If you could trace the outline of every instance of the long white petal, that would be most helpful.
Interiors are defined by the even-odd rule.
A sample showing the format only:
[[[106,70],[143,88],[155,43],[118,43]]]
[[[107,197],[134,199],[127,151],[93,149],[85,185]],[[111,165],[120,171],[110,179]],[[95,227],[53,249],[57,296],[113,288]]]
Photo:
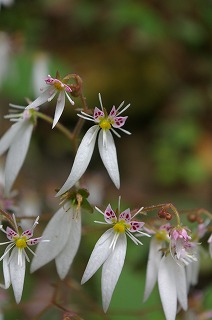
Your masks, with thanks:
[[[65,278],[70,268],[79,246],[81,238],[81,215],[79,212],[77,219],[77,220],[73,217],[70,222],[71,226],[69,237],[63,249],[55,259],[57,271],[61,279]]]
[[[198,282],[199,268],[199,260],[195,261],[193,261],[190,263],[185,267],[186,269],[187,286],[187,290],[189,290],[190,286],[191,285],[195,286]]]
[[[18,264],[18,249],[16,248],[14,248],[12,252],[12,257],[9,264],[11,280],[12,285],[16,302],[17,303],[19,303],[21,299],[22,295],[23,287],[24,283],[25,271],[25,257],[22,257],[22,263],[20,264]]]
[[[17,134],[22,126],[22,121],[19,121],[11,126],[8,130],[3,136],[0,141],[0,155],[1,155],[9,148]]]
[[[58,97],[57,102],[56,108],[55,111],[54,119],[52,127],[53,129],[55,125],[56,125],[59,120],[64,109],[65,103],[65,95],[64,91],[61,91]]]
[[[161,300],[163,308],[165,314],[166,320],[175,320],[176,316],[177,308],[177,293],[175,283],[175,275],[172,268],[172,259],[173,259],[170,255],[166,257],[165,256],[162,258],[159,266],[158,279],[158,284],[160,295]]]
[[[173,258],[172,265],[173,265],[172,269],[172,273],[173,272],[175,276],[175,280],[177,293],[177,297],[179,302],[181,306],[184,310],[187,310],[188,306],[187,299],[187,287],[186,276],[185,267],[177,264],[174,260]]]
[[[72,213],[68,212],[65,212],[62,206],[54,215],[47,225],[43,233],[42,238],[44,240],[51,240],[48,242],[40,242],[37,247],[35,251],[35,256],[32,261],[31,266],[31,272],[33,272],[46,264],[55,258],[62,250],[66,244],[69,237],[69,234],[71,229],[71,225]]]
[[[54,89],[51,87],[53,86],[49,87],[36,99],[25,108],[27,109],[31,109],[36,108],[41,105],[48,101],[48,99],[56,89]]]
[[[110,177],[118,190],[120,187],[120,178],[118,165],[116,149],[113,137],[110,131],[108,129],[105,133],[106,140],[106,144],[104,146],[103,141],[103,130],[101,130],[99,136],[98,141],[98,145],[101,158],[107,170]]]
[[[161,247],[161,241],[158,241],[154,236],[151,240],[150,245],[148,261],[147,266],[146,281],[144,295],[144,301],[146,301],[151,293],[157,280],[158,274],[158,270],[160,261],[162,256],[162,252],[160,251]]]
[[[13,184],[24,162],[29,145],[33,129],[33,124],[31,121],[25,120],[27,121],[21,121],[22,125],[15,138],[12,143],[7,156],[5,168],[5,194],[7,195],[9,194]]]
[[[4,281],[4,285],[0,285],[1,288],[8,289],[11,283],[10,275],[9,264],[8,265],[9,257],[9,253],[8,249],[12,246],[9,245],[5,250],[6,255],[4,256],[3,263],[3,267]]]
[[[92,252],[86,268],[83,275],[81,282],[81,284],[83,284],[89,280],[105,261],[108,257],[112,251],[112,248],[110,248],[111,241],[113,240],[114,235],[114,231],[113,229],[109,229],[100,237],[95,246]]]
[[[57,196],[59,196],[66,192],[69,189],[74,186],[75,183],[79,180],[86,170],[88,166],[92,156],[99,127],[98,125],[94,125],[87,131],[80,144],[72,167],[71,172],[66,181],[62,187],[56,195]]]
[[[127,245],[126,235],[127,234],[124,233],[120,234],[117,240],[115,248],[111,253],[103,265],[102,272],[101,284],[102,290],[102,298],[103,308],[104,312],[106,312],[108,308],[116,285],[123,267],[126,253]]]

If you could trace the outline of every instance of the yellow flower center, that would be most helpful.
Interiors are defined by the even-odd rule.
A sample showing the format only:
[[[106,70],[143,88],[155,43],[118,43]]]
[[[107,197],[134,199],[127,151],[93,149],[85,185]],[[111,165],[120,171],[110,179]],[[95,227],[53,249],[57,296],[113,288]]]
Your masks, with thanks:
[[[54,86],[56,89],[61,91],[64,90],[64,86],[62,82],[56,81],[54,84]]]
[[[162,241],[167,240],[167,234],[166,230],[162,230],[158,231],[155,235],[156,239]]]
[[[109,120],[108,119],[104,119],[100,121],[99,125],[102,129],[107,130],[111,129],[111,124]]]
[[[23,237],[16,240],[16,245],[19,249],[23,249],[23,248],[27,247],[26,238],[27,237]]]
[[[124,220],[120,220],[122,221],[117,222],[113,227],[116,232],[120,233],[124,233],[126,229],[127,228],[128,228],[131,226],[127,224],[126,223]]]

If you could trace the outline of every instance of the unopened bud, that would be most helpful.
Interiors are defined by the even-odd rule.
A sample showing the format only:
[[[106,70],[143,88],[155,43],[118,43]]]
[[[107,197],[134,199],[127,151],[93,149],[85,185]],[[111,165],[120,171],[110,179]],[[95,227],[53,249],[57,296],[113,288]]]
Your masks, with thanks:
[[[172,218],[172,214],[168,212],[167,211],[165,218],[166,220],[170,221]]]

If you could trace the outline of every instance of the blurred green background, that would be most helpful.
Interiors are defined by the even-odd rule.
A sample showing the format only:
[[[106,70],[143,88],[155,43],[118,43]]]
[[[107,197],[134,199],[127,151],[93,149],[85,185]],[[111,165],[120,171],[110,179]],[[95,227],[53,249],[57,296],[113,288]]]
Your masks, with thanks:
[[[50,73],[53,77],[58,69],[63,77],[68,73],[77,73],[83,78],[84,92],[89,107],[99,106],[98,93],[101,92],[104,105],[109,111],[113,104],[117,106],[124,100],[132,106],[125,112],[129,116],[125,128],[133,133],[127,137],[123,132],[121,140],[115,137],[120,167],[121,181],[121,191],[115,190],[111,183],[96,151],[89,167],[90,171],[85,176],[85,183],[94,189],[93,201],[105,203],[115,201],[120,193],[127,205],[137,207],[172,201],[180,209],[203,207],[210,211],[212,204],[211,190],[212,174],[212,6],[211,0],[163,1],[150,0],[142,1],[128,0],[104,1],[60,0],[17,0],[9,6],[2,5],[0,12],[0,129],[1,135],[10,125],[2,116],[8,112],[8,103],[26,105],[24,98],[35,99],[39,93],[38,87],[45,87],[44,80],[37,84],[36,79]],[[17,181],[16,187],[22,190],[23,196],[27,188],[35,188],[41,200],[48,197],[47,208],[57,208],[57,200],[53,199],[54,189],[61,186],[68,175],[73,159],[70,153],[70,143],[55,130],[39,120],[26,161]],[[132,253],[128,254],[127,261],[112,301],[109,316],[103,316],[100,308],[97,316],[95,306],[86,307],[76,291],[70,299],[76,300],[73,310],[79,311],[84,319],[159,319],[164,319],[156,289],[150,300],[143,306],[141,302],[145,275],[145,263],[149,249],[144,247],[142,256],[129,244]],[[98,237],[94,233],[89,249],[81,248],[81,259],[76,257],[76,276],[80,278],[92,248]],[[76,122],[76,112],[67,104],[61,120],[71,130]],[[100,285],[98,280],[87,286],[91,296],[98,298],[100,293]],[[62,311],[58,314],[44,315],[42,319],[59,319]],[[55,99],[50,107],[42,109],[50,115],[54,113]],[[12,315],[5,319],[24,319],[23,313],[19,318],[15,307],[16,316]],[[92,225],[94,218],[89,216],[84,219]],[[34,284],[29,281],[29,292]],[[80,107],[79,101],[75,99],[76,107]],[[83,133],[89,127],[86,123]]]

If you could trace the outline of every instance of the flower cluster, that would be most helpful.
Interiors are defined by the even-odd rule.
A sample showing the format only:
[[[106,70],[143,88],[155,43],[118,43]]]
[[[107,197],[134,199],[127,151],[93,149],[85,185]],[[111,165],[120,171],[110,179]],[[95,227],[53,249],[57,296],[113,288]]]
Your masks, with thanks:
[[[26,267],[26,259],[29,263],[27,250],[33,254],[30,271],[34,272],[45,265],[54,260],[59,277],[62,281],[68,274],[80,245],[83,215],[84,211],[93,212],[93,208],[89,202],[89,192],[81,186],[81,178],[85,172],[90,162],[97,142],[101,159],[110,177],[116,188],[120,189],[120,176],[116,148],[113,135],[120,138],[119,131],[130,135],[131,133],[123,128],[128,117],[122,115],[130,107],[130,103],[124,106],[124,100],[117,109],[114,104],[108,113],[99,94],[100,108],[89,109],[82,93],[82,80],[76,74],[68,74],[62,79],[57,71],[55,79],[49,75],[45,80],[47,87],[43,89],[40,95],[26,107],[11,104],[12,112],[5,117],[14,123],[3,136],[0,140],[0,157],[8,150],[3,175],[0,171],[0,229],[6,236],[8,241],[0,243],[0,245],[8,244],[0,259],[3,263],[4,284],[0,284],[1,288],[7,289],[12,285],[16,302],[20,302],[23,290]],[[162,305],[166,320],[175,320],[178,311],[182,309],[186,317],[194,314],[189,308],[188,294],[191,286],[197,285],[200,263],[200,240],[211,231],[212,214],[203,209],[184,214],[190,222],[196,222],[198,226],[194,228],[189,228],[181,217],[176,208],[171,204],[159,204],[133,211],[129,209],[121,210],[119,197],[118,208],[114,211],[109,203],[104,211],[94,207],[103,216],[104,220],[94,222],[111,227],[100,236],[93,249],[82,277],[81,284],[86,283],[102,266],[101,281],[102,302],[104,313],[108,310],[113,294],[123,268],[126,255],[128,237],[140,249],[139,245],[143,245],[139,237],[151,237],[146,275],[146,281],[144,293],[144,302],[148,299],[157,281]],[[42,237],[32,238],[39,216],[35,221],[32,227],[24,231],[17,224],[14,212],[19,216],[13,204],[13,196],[12,187],[23,165],[29,146],[33,130],[37,122],[37,118],[45,120],[65,134],[73,144],[73,150],[77,149],[71,171],[62,187],[56,191],[56,197],[60,197],[60,206],[48,222],[43,232]],[[77,109],[78,122],[71,132],[59,122],[65,106],[66,97],[72,106],[75,104],[71,97],[80,98],[82,107]],[[54,116],[52,119],[37,108],[45,103],[51,101],[58,94]],[[78,140],[85,119],[93,123],[84,136],[78,146]],[[148,218],[148,212],[160,209],[157,217]],[[212,234],[208,239],[210,257],[212,257]],[[35,253],[30,249],[32,245],[37,245]],[[90,229],[83,228],[83,234],[88,233]],[[7,220],[11,226],[4,228]],[[23,228],[23,216],[19,223]],[[76,315],[68,310],[67,315]],[[140,221],[138,216],[146,217]],[[207,219],[201,219],[205,213]],[[207,317],[212,315],[209,309]],[[69,83],[71,79],[77,83]]]

